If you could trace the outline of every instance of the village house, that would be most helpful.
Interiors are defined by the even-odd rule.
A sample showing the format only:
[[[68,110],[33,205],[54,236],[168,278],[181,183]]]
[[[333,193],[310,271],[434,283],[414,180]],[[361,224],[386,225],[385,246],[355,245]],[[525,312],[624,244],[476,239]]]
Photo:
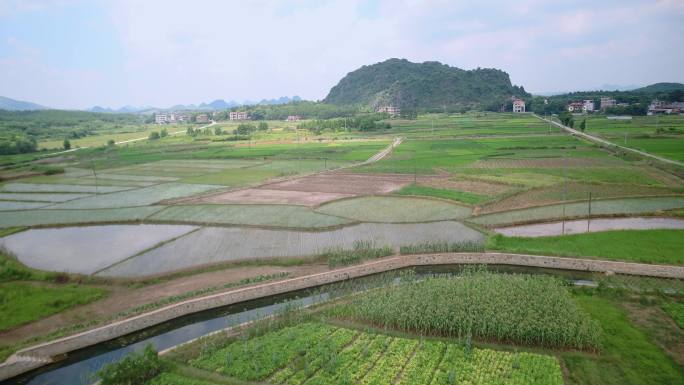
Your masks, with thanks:
[[[378,107],[375,112],[382,113],[386,113],[390,115],[392,117],[400,115],[401,111],[400,107],[396,107],[391,105],[387,106]]]
[[[198,114],[195,119],[196,122],[199,123],[208,123],[209,121],[209,117],[207,114],[203,113],[204,114]]]
[[[249,118],[248,113],[243,111],[240,111],[236,112],[230,112],[229,115],[229,120],[248,120]]]
[[[291,115],[287,117],[286,121],[298,121],[302,120],[302,117],[298,115]]]
[[[567,111],[573,113],[579,113],[583,112],[583,103],[581,102],[572,102],[567,105]]]
[[[582,107],[583,112],[594,112],[595,108],[595,104],[593,100],[584,100],[583,103],[583,109]]]
[[[612,98],[608,97],[601,97],[600,102],[600,108],[603,112],[607,108],[616,106],[616,100]]]
[[[684,102],[675,102],[669,103],[655,99],[649,104],[648,110],[648,115],[662,114],[678,114],[684,112]]]
[[[514,113],[521,113],[526,111],[526,108],[525,101],[521,99],[515,98],[512,103],[512,109]]]

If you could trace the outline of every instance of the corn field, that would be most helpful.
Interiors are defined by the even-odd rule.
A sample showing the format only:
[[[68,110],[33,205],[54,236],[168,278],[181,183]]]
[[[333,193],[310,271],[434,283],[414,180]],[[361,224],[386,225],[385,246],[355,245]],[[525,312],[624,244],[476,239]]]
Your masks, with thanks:
[[[583,349],[596,349],[600,346],[601,330],[597,322],[591,319],[572,299],[568,290],[562,281],[552,276],[500,274],[471,269],[456,277],[439,276],[420,280],[410,278],[391,288],[371,291],[360,296],[353,302],[341,305],[328,311],[330,316],[367,322],[376,326],[398,329],[426,335],[439,335],[463,339],[476,338],[550,347],[565,347]]]

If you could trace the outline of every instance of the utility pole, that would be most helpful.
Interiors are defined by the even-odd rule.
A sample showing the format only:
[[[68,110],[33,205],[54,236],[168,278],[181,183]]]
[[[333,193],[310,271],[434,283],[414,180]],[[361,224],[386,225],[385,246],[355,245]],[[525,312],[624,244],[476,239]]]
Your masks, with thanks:
[[[587,227],[587,233],[589,233],[590,229],[591,211],[592,195],[590,191],[589,194],[588,210]]]
[[[96,192],[95,190],[96,195],[99,194],[98,184],[97,175],[95,169],[94,162],[91,158],[91,168],[94,176],[95,182]]]
[[[627,138],[628,134],[629,133],[625,132],[624,141],[624,145],[627,146]]]

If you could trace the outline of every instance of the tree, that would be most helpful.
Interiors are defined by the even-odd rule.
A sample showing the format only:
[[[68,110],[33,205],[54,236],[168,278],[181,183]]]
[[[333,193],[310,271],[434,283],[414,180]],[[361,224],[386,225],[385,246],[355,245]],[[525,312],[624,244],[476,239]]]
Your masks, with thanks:
[[[567,111],[564,111],[559,114],[558,113],[558,118],[561,122],[562,124],[566,126],[571,127],[574,125],[574,119],[572,115],[572,114]]]
[[[115,142],[113,139],[109,139],[107,143],[107,146],[110,147],[114,147],[116,143]]]
[[[263,121],[260,121],[258,124],[258,130],[263,131],[264,131],[268,130],[268,126],[267,122]]]
[[[196,134],[195,130],[191,127],[188,127],[186,133],[186,135],[191,136],[193,136],[193,138]]]
[[[67,138],[65,138],[63,142],[63,146],[64,150],[68,150],[71,149],[71,145],[69,139]]]
[[[579,128],[580,128],[581,131],[584,132],[586,127],[586,119],[583,119],[581,123]]]
[[[222,135],[223,132],[220,126],[216,126],[214,129],[214,134],[218,136],[218,135]]]
[[[166,128],[163,128],[160,132],[160,137],[163,137],[161,138],[168,136],[168,132]]]
[[[148,139],[151,140],[156,140],[160,139],[160,134],[158,132],[154,131],[150,133]]]

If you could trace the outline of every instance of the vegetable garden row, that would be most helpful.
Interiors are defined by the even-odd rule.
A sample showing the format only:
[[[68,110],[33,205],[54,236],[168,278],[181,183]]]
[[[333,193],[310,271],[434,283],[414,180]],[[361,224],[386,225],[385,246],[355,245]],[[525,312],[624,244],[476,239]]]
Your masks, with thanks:
[[[241,380],[293,385],[360,384],[451,384],[455,383],[474,384],[562,384],[563,380],[559,364],[556,357],[524,352],[507,352],[488,349],[473,348],[449,342],[388,336],[383,334],[337,327],[321,323],[310,322],[284,328],[249,339],[240,338],[224,348],[205,353],[187,363],[192,367],[206,371]]]

